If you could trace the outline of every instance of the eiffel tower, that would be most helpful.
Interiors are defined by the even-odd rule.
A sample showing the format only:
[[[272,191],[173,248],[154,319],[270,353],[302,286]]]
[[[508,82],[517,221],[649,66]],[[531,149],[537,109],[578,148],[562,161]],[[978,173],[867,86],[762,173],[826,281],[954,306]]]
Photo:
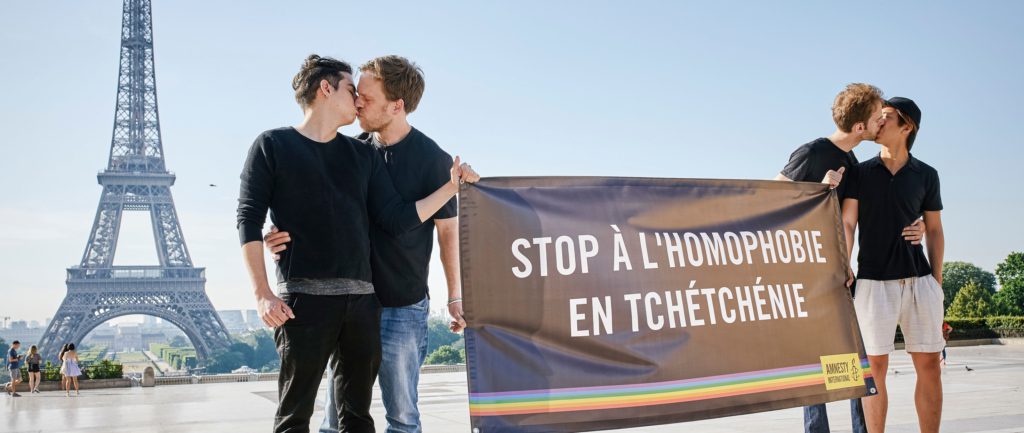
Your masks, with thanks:
[[[40,349],[46,359],[55,359],[61,346],[66,343],[80,343],[89,332],[106,321],[121,316],[138,314],[158,317],[177,326],[186,334],[195,348],[199,362],[205,361],[217,348],[226,348],[230,342],[229,334],[205,293],[205,269],[194,267],[183,237],[170,189],[176,176],[166,169],[160,131],[155,80],[151,4],[150,0],[124,0],[117,99],[108,167],[96,177],[103,188],[90,237],[80,264],[67,269],[67,294],[40,342]],[[117,245],[122,213],[144,211],[150,215],[160,265],[154,266],[114,266],[113,261]]]

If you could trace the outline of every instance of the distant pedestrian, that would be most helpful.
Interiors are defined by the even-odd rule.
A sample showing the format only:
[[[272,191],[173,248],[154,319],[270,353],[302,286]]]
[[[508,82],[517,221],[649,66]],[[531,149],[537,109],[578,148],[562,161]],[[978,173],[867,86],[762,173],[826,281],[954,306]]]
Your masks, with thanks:
[[[66,391],[66,396],[70,396],[70,392],[71,384],[73,383],[77,395],[79,395],[79,391],[78,376],[82,374],[78,362],[78,357],[73,343],[69,343],[66,350],[62,356],[62,372],[64,376],[64,388]]]
[[[20,367],[20,365],[23,355],[18,355],[17,351],[20,346],[20,341],[16,340],[11,343],[10,349],[7,355],[7,366],[11,379],[5,386],[5,391],[13,397],[20,397],[16,390],[17,385],[22,382]]]
[[[30,393],[39,393],[38,388],[41,382],[41,371],[40,367],[42,358],[36,345],[31,345],[25,361],[27,365],[28,378]]]
[[[61,390],[65,389],[64,385],[66,381],[65,371],[64,356],[68,349],[68,343],[65,343],[61,348],[58,355],[57,360],[57,364],[59,365],[60,381]]]
[[[942,332],[943,338],[946,344],[943,348],[941,354],[941,364],[946,365],[947,354],[946,353],[946,346],[948,346],[948,342],[950,339],[953,328],[949,323],[944,321],[942,327]]]

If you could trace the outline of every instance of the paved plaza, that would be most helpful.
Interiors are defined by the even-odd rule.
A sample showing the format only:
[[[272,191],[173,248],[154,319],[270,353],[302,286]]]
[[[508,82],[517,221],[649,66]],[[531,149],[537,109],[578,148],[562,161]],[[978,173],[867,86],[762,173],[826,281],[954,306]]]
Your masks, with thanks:
[[[195,432],[270,432],[276,401],[276,382],[257,382],[190,385],[164,385],[153,388],[132,388],[89,390],[76,397],[65,397],[63,393],[51,392],[14,398],[2,396],[0,432],[126,432],[137,433],[160,432],[174,433]],[[949,348],[950,362],[944,372],[945,397],[943,431],[959,433],[999,433],[1024,432],[1024,344]],[[465,373],[438,373],[423,375],[420,390],[424,429],[427,433],[470,432]],[[614,431],[636,433],[700,432],[709,433],[740,432],[801,432],[801,408],[697,422]],[[917,432],[912,396],[915,378],[909,357],[901,351],[894,354],[889,375],[890,390],[889,433]],[[851,432],[848,403],[829,403],[829,414],[833,432]],[[385,432],[384,409],[377,393],[372,411],[380,432]],[[318,400],[314,420],[322,418],[322,400]]]

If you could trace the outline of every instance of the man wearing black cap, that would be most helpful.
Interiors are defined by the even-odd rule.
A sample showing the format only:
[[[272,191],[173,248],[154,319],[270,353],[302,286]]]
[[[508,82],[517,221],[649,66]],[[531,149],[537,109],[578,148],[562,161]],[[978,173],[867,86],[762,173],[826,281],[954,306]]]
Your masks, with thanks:
[[[888,401],[885,379],[897,325],[902,329],[907,350],[913,361],[917,377],[915,399],[921,432],[938,432],[941,415],[942,392],[939,354],[944,346],[941,330],[943,319],[943,294],[941,286],[944,240],[940,215],[942,208],[938,171],[910,155],[921,123],[921,111],[913,100],[896,96],[888,100],[882,112],[881,127],[875,141],[883,146],[878,156],[859,164],[857,177],[850,183],[842,211],[848,247],[852,245],[854,230],[860,225],[857,281],[854,302],[878,395],[862,399],[868,428],[873,433],[884,432]],[[926,226],[927,259],[923,247],[893,236],[909,223],[923,216]]]

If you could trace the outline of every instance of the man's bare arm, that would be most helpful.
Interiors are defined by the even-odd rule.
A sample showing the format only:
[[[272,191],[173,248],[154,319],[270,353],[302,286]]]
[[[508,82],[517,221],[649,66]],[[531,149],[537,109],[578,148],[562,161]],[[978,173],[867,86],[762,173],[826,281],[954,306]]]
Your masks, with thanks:
[[[443,185],[431,194],[415,203],[417,213],[421,222],[425,222],[431,217],[455,195],[458,193],[459,185],[462,182],[476,183],[481,178],[471,167],[468,163],[460,163],[460,159],[457,155],[450,170],[450,181]]]
[[[853,262],[852,252],[854,244],[857,225],[859,215],[858,210],[858,200],[848,198],[843,200],[842,211],[842,219],[844,230],[844,236],[846,241],[848,264]],[[853,279],[852,266],[847,268],[848,277],[847,286],[852,285]]]
[[[460,270],[458,217],[443,219],[435,219],[434,222],[438,230],[437,236],[440,248],[440,254],[448,289],[448,311],[453,320],[450,329],[454,332],[459,332],[467,326],[463,316],[463,309]]]
[[[932,268],[932,275],[941,286],[944,252],[944,234],[941,219],[941,211],[927,211],[923,213],[926,227],[926,246],[929,262]]]
[[[257,310],[262,320],[267,326],[274,327],[280,326],[289,319],[295,317],[290,308],[279,298],[270,289],[265,269],[265,263],[263,253],[263,243],[259,241],[252,241],[242,245],[243,257],[251,282],[257,302]]]

